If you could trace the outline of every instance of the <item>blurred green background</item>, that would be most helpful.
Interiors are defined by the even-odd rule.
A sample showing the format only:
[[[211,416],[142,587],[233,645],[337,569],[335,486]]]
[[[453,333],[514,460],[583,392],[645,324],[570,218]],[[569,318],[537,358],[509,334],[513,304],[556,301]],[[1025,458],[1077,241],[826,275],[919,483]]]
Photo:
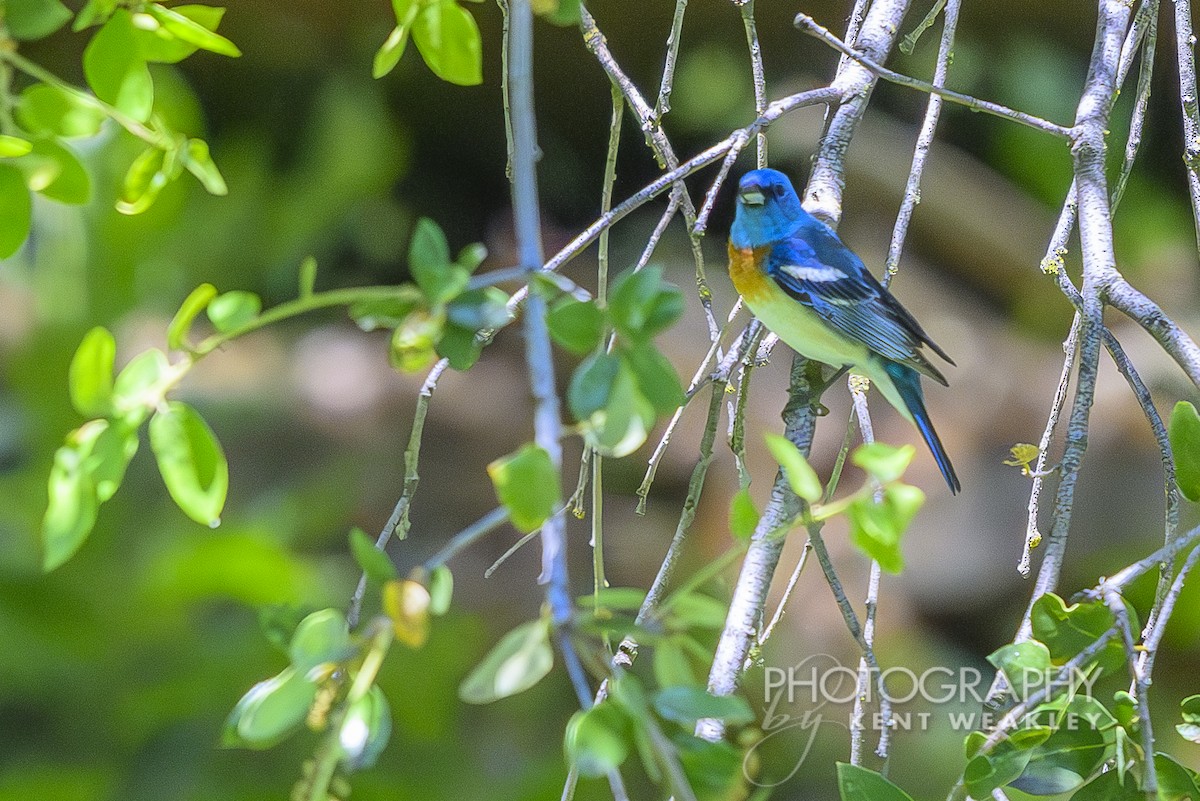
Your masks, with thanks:
[[[140,453],[82,552],[56,573],[42,576],[37,538],[52,452],[78,420],[66,397],[66,364],[85,330],[101,323],[116,331],[120,360],[163,342],[170,315],[195,284],[256,291],[271,305],[293,296],[300,259],[316,255],[322,287],[406,281],[402,256],[415,219],[429,215],[446,229],[453,248],[481,240],[491,252],[484,269],[513,264],[499,81],[500,12],[493,4],[469,5],[484,33],[484,85],[465,89],[438,81],[412,51],[386,80],[370,79],[371,57],[394,23],[386,0],[232,0],[221,30],[244,50],[237,61],[203,53],[154,74],[159,103],[177,128],[206,136],[231,188],[228,198],[213,198],[186,179],[170,187],[148,214],[128,219],[113,211],[121,176],[137,148],[112,130],[81,148],[94,177],[94,202],[80,209],[39,200],[31,242],[0,268],[0,801],[268,799],[285,797],[314,741],[301,736],[263,754],[217,748],[221,722],[243,691],[285,664],[260,631],[258,609],[274,604],[345,606],[358,576],[345,544],[351,525],[379,531],[400,491],[404,450],[420,378],[392,373],[383,339],[334,314],[319,315],[256,334],[205,361],[179,392],[210,419],[230,456],[232,487],[222,527],[213,531],[190,522],[171,505],[147,453]],[[1071,310],[1038,266],[1071,171],[1063,143],[1022,127],[947,106],[895,291],[960,365],[929,402],[967,488],[960,498],[947,497],[923,453],[912,475],[932,496],[906,543],[908,571],[884,582],[878,649],[885,666],[985,665],[983,657],[1011,637],[1031,587],[1017,575],[1029,481],[1000,463],[1013,443],[1037,441],[1057,378]],[[539,613],[536,546],[523,550],[487,581],[482,571],[517,538],[502,531],[455,560],[456,604],[421,652],[395,648],[380,679],[393,705],[396,732],[378,765],[354,779],[354,799],[558,798],[565,773],[560,737],[573,697],[558,671],[530,692],[480,709],[457,701],[456,685],[504,630]],[[406,570],[496,503],[482,467],[530,437],[530,411],[517,332],[505,330],[474,370],[444,377],[431,407],[410,538],[390,550]],[[1000,1],[965,4],[950,80],[955,88],[1069,123],[1094,35],[1092,3]],[[1063,586],[1065,595],[1149,551],[1162,535],[1162,491],[1153,439],[1132,398],[1108,362],[1104,366]],[[1194,234],[1184,190],[1180,124],[1171,43],[1161,42],[1143,153],[1115,222],[1122,271],[1192,331],[1200,331]],[[574,31],[538,23],[536,61],[544,232],[552,251],[597,215],[610,108],[608,83]],[[691,3],[667,131],[681,155],[691,155],[754,118],[742,23],[732,2]],[[849,153],[844,237],[879,274],[926,97],[883,85]],[[611,581],[647,587],[670,538],[696,452],[703,411],[691,408],[666,458],[646,517],[631,512],[648,449],[605,466]],[[838,31],[850,4],[757,2],[770,98],[828,81],[836,57],[790,25],[799,9]],[[592,9],[618,60],[649,96],[655,95],[674,3],[597,0]],[[1155,679],[1161,746],[1196,767],[1200,751],[1173,733],[1178,699],[1199,691],[1193,666],[1200,655],[1200,586],[1181,600]],[[817,651],[857,662],[824,582],[807,572],[764,662],[785,667]],[[889,775],[917,797],[940,797],[961,768],[961,731],[899,733]],[[752,491],[761,502],[774,471],[760,436],[778,426],[788,359],[783,349],[757,377],[750,419]],[[737,480],[727,448],[720,446],[687,559],[689,570],[727,547],[726,507]],[[846,732],[830,725],[776,797],[836,798],[832,759],[846,759]],[[1142,332],[1115,316],[1111,322],[1163,407],[1195,393]],[[821,122],[812,109],[784,119],[771,131],[771,163],[803,181]],[[86,35],[64,31],[21,51],[76,84]],[[625,125],[615,196],[628,196],[657,172],[635,125]],[[680,373],[689,377],[707,345],[695,299],[687,317],[664,341]],[[735,300],[721,267],[731,202],[721,198],[705,246],[720,310]],[[846,393],[830,392],[813,460],[827,471],[841,439]],[[617,267],[634,260],[662,207],[655,204],[614,230]],[[806,736],[773,737],[763,755],[765,776],[783,779],[800,760]],[[676,284],[691,287],[693,267],[678,221],[656,255]],[[828,535],[853,598],[862,597],[865,567],[834,527]],[[893,66],[927,78],[936,52],[937,28]],[[587,523],[572,523],[572,556],[579,592],[587,590]],[[880,407],[876,432],[888,441],[912,441],[908,425]],[[1122,151],[1133,92],[1117,104],[1113,159]],[[565,271],[585,286],[595,282],[591,252]],[[603,783],[583,782],[579,797],[604,797]],[[752,674],[747,694],[760,704],[761,674]],[[1139,586],[1143,612],[1153,587]]]

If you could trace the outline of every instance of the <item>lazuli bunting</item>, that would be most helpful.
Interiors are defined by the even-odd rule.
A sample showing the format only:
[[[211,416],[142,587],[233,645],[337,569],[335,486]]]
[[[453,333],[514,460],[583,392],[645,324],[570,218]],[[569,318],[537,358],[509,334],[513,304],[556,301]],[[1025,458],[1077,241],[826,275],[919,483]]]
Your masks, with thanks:
[[[901,414],[915,423],[953,494],[962,487],[926,411],[920,379],[922,374],[946,385],[946,380],[920,350],[925,344],[949,363],[954,364],[902,305],[881,285],[830,227],[806,213],[788,177],[775,169],[759,169],[746,173],[739,182],[735,218],[729,240],[730,273],[733,284],[753,313],[772,331],[802,356],[837,367],[848,367],[870,379]]]

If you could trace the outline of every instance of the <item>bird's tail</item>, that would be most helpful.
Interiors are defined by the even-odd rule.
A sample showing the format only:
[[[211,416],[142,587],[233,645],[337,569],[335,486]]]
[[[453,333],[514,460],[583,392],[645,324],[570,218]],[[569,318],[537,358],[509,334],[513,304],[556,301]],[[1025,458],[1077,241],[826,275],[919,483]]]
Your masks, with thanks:
[[[911,368],[894,362],[885,361],[884,368],[891,379],[936,462],[952,493],[957,494],[961,489],[961,485],[948,456],[933,426],[925,407],[919,374]]]

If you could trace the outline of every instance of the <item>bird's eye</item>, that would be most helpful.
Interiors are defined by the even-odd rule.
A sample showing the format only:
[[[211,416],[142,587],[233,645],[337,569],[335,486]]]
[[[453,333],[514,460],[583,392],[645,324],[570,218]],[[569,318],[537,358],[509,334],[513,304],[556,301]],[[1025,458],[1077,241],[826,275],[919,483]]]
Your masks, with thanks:
[[[785,190],[784,186],[780,185],[773,186],[773,194],[777,197],[781,198],[785,195]]]

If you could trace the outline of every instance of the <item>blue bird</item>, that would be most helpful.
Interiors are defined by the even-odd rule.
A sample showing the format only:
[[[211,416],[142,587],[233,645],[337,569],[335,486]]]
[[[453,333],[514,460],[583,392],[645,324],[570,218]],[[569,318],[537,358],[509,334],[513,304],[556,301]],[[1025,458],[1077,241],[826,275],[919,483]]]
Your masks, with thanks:
[[[910,313],[882,286],[830,227],[806,213],[787,175],[773,169],[759,169],[746,173],[739,182],[735,218],[729,240],[730,275],[734,285],[752,312],[772,331],[802,356],[837,367],[849,367],[868,378],[903,416],[915,423],[953,494],[962,487],[925,408],[920,376],[925,375],[946,386],[946,379],[920,350],[925,345],[952,365],[950,357],[929,337]]]

